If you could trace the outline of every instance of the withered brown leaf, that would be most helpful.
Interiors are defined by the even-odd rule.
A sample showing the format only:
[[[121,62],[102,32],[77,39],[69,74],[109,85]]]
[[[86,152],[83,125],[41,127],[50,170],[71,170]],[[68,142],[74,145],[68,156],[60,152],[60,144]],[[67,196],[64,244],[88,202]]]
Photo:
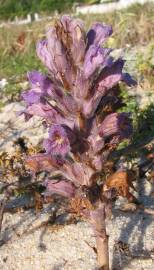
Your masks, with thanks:
[[[116,189],[118,195],[124,197],[125,197],[130,201],[134,201],[135,197],[131,194],[130,189],[131,188],[135,190],[135,189],[132,183],[133,177],[133,175],[127,171],[118,171],[108,177],[103,188],[103,190],[105,189],[109,189],[113,188]]]
[[[79,216],[83,215],[82,214],[82,211],[85,209],[92,210],[93,208],[92,204],[91,203],[87,198],[82,198],[76,197],[72,199],[71,198],[70,205],[70,212],[72,212],[78,215]]]

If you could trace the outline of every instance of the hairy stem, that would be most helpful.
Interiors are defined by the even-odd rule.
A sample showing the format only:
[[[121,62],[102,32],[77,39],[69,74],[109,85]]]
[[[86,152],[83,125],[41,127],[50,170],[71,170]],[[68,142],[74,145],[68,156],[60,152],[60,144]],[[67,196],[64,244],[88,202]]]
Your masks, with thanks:
[[[90,216],[90,222],[92,225],[94,232],[96,236],[97,253],[98,265],[100,270],[109,270],[109,258],[108,241],[108,237],[106,233],[105,214],[105,204],[102,203],[99,208],[93,211],[91,211]]]
[[[107,237],[106,232],[102,232],[102,235],[101,235],[97,237],[96,237],[97,253],[97,258],[98,262],[99,270],[109,270],[109,259],[108,242],[108,235]]]

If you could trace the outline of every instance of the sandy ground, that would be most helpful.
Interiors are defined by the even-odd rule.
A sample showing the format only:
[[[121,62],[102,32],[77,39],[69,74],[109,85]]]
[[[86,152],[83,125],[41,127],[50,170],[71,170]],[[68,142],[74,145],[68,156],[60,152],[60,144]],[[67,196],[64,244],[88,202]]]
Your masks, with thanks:
[[[15,209],[19,209],[22,205],[26,205],[29,199],[23,197],[17,198],[12,198],[12,200],[7,206],[7,211],[4,216],[0,242],[0,269],[7,270],[63,270],[97,270],[96,255],[92,247],[96,246],[93,232],[88,224],[80,220],[78,222],[67,225],[70,217],[59,209],[57,213],[57,217],[53,224],[48,222],[51,218],[53,211],[57,205],[54,204],[46,205],[40,213],[36,214],[34,210],[20,211],[15,212]],[[124,202],[122,199],[117,202],[113,212],[112,219],[107,222],[107,228],[110,244],[110,264],[114,270],[154,270],[154,215],[147,214],[141,209],[134,212],[124,212],[120,210]],[[141,183],[141,187],[139,191],[139,200],[144,204],[147,209],[153,210],[154,201],[154,197],[150,196],[153,191],[153,186],[146,179],[142,179]],[[13,213],[9,212],[14,207]]]
[[[80,220],[77,224],[72,224],[58,227],[54,227],[54,225],[43,226],[48,219],[52,211],[51,209],[43,212],[37,215],[31,210],[13,214],[5,214],[3,222],[3,226],[1,235],[0,260],[0,269],[7,270],[63,270],[92,270],[97,269],[96,259],[96,255],[90,246],[95,246],[95,241],[93,233],[90,226],[86,223]],[[154,270],[154,216],[137,212],[133,213],[124,213],[118,210],[115,210],[111,221],[108,222],[108,233],[110,237],[110,264],[112,265],[112,269],[135,270]]]
[[[30,143],[34,146],[38,144],[40,140],[44,138],[45,134],[45,131],[41,124],[40,118],[39,117],[35,117],[31,118],[28,122],[25,122],[23,114],[22,116],[18,116],[19,112],[20,112],[25,108],[22,104],[18,102],[8,104],[1,110],[0,115],[0,152],[4,151],[8,151],[11,155],[14,152],[13,143],[18,137],[23,137],[27,138],[28,143]]]

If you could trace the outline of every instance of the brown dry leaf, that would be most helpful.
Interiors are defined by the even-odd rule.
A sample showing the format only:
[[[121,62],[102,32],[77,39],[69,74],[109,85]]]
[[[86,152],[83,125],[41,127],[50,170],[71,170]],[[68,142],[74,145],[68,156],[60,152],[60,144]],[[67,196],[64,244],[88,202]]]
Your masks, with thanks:
[[[107,189],[114,188],[115,188],[119,196],[125,197],[130,201],[132,201],[136,198],[129,192],[130,187],[134,189],[135,191],[135,189],[132,183],[133,177],[133,175],[126,171],[120,171],[116,172],[107,178],[106,182],[105,183],[105,187],[103,187]]]
[[[74,213],[75,213],[80,216],[81,214],[84,209],[92,210],[93,208],[92,204],[90,202],[87,198],[83,198],[75,197],[77,198],[73,198],[70,202],[70,211]]]
[[[14,155],[11,156],[4,152],[1,154],[0,155],[0,177],[1,181],[7,180],[7,182],[12,182],[12,178],[15,176],[21,177],[20,176],[25,174],[26,173],[24,164],[23,160],[24,158],[21,152],[15,151]]]
[[[15,45],[16,46],[14,46],[16,51],[23,51],[25,46],[25,42],[26,36],[25,32],[24,32],[20,33],[20,34],[17,39]]]
[[[41,211],[43,207],[43,203],[42,198],[40,193],[36,191],[34,191],[35,206],[35,210],[37,214],[38,213]]]

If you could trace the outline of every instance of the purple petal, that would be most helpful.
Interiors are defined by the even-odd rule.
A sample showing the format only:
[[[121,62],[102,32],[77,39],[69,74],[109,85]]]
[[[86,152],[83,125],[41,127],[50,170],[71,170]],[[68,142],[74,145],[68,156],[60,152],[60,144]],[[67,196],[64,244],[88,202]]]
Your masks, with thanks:
[[[46,40],[41,40],[43,41],[39,41],[36,46],[36,51],[38,56],[42,62],[48,69],[52,74],[56,75],[57,72],[56,69],[53,59],[50,53],[49,54],[48,45],[48,41]]]
[[[74,19],[69,16],[64,15],[61,19],[61,23],[62,23],[65,30],[66,35],[64,38],[63,42],[66,43],[69,48],[71,57],[73,58],[73,64],[77,66],[81,63],[83,62],[86,46],[84,28],[83,22],[82,21],[78,19]]]
[[[107,116],[106,117],[101,125],[100,129],[99,127],[99,132],[100,136],[104,136],[104,138],[112,135],[118,133],[119,129],[118,122],[118,113],[113,113]]]
[[[95,169],[99,172],[102,171],[103,165],[103,161],[101,155],[98,155],[94,157],[92,161],[92,164]]]
[[[104,43],[108,37],[112,34],[112,27],[108,25],[106,25],[99,23],[94,23],[92,27],[87,34],[87,39],[88,41],[87,48],[89,48],[89,46],[94,45],[92,44],[97,45],[99,46],[103,44],[101,43]]]
[[[65,94],[62,98],[61,104],[62,103],[63,103],[65,108],[69,112],[69,116],[71,112],[72,115],[73,117],[73,113],[75,115],[77,111],[77,105],[73,97],[72,96],[72,95],[67,94],[67,95]]]
[[[92,175],[94,174],[94,170],[90,167],[87,165],[83,163],[77,162],[73,162],[65,161],[61,170],[64,176],[68,179],[70,179],[70,180],[78,185],[89,186],[91,183],[90,178],[91,180]]]
[[[62,73],[68,68],[67,63],[66,55],[65,54],[65,50],[61,42],[58,38],[57,34],[56,29],[55,27],[50,27],[47,32],[48,48],[50,54],[52,58],[57,71],[57,72]]]
[[[37,103],[39,104],[33,104],[27,108],[26,112],[31,115],[34,115],[39,116],[48,120],[50,120],[50,122],[54,122],[59,120],[59,116],[56,110],[49,106],[50,105],[45,105],[41,103]]]
[[[129,86],[135,86],[137,83],[130,75],[129,73],[123,73],[122,76],[122,80]]]
[[[64,116],[68,118],[72,118],[75,117],[77,110],[77,105],[72,95],[67,93],[67,94],[62,91],[63,90],[59,88],[55,88],[52,92],[51,98],[52,97],[54,101],[57,101],[58,107],[63,113]]]
[[[83,115],[88,119],[92,118],[100,102],[101,98],[100,94],[99,96],[93,97],[88,100],[85,100],[83,106]]]
[[[77,137],[76,133],[75,133],[73,129],[72,131],[72,129],[65,125],[63,125],[63,127],[67,135],[67,137],[71,145],[71,146],[76,143]]]
[[[48,50],[51,56],[50,56],[53,60],[54,68],[55,66],[57,76],[63,84],[63,85],[66,90],[70,90],[72,86],[73,80],[73,74],[74,76],[73,68],[67,56],[67,50],[64,46],[61,40],[61,29],[63,32],[62,25],[61,25],[57,27],[50,27],[47,32],[48,48]]]
[[[92,45],[88,50],[85,56],[84,64],[83,66],[85,77],[88,78],[98,69],[96,68],[102,67],[103,64],[106,63],[107,59],[108,56],[111,51],[111,49],[103,48],[100,47],[95,45]]]
[[[119,134],[121,138],[128,138],[131,136],[132,132],[132,126],[130,118],[128,113],[113,113],[106,116],[106,117],[101,125],[99,129],[99,134],[105,138],[114,135]]]
[[[117,85],[120,80],[122,80],[122,70],[124,63],[125,62],[121,59],[119,59],[113,63],[111,67],[109,66],[105,67],[100,74],[98,79],[96,83],[94,95],[88,100],[85,101],[83,108],[83,114],[84,114],[86,118],[91,118],[94,114],[103,96],[104,96],[116,85]]]
[[[31,71],[33,72],[29,72],[27,76],[28,76],[29,81],[31,84],[33,90],[33,87],[35,91],[35,89],[39,91],[40,91],[44,94],[48,94],[52,93],[52,89],[54,88],[53,82],[45,75],[41,73],[36,71]]]
[[[88,139],[92,153],[95,154],[96,154],[101,151],[104,146],[104,140],[98,135],[96,136],[90,136]]]
[[[26,109],[25,109],[23,113],[29,116],[29,118],[34,115],[38,116],[42,118],[50,124],[57,124],[66,125],[72,129],[74,126],[74,121],[71,119],[66,119],[58,113],[56,109],[55,109],[49,105],[39,103],[37,104],[33,104]]]
[[[45,184],[47,191],[48,196],[50,194],[57,194],[61,195],[65,197],[71,198],[75,196],[75,193],[76,189],[74,185],[70,182],[65,180],[56,180],[50,179],[52,180],[46,180],[44,184]]]
[[[28,73],[28,78],[31,85],[32,89],[28,90],[30,91],[25,91],[22,93],[22,97],[27,104],[27,105],[31,105],[35,103],[38,103],[42,100],[40,99],[48,96],[52,96],[51,95],[53,91],[54,86],[50,79],[45,75],[39,72],[35,71],[32,72]]]
[[[98,79],[97,87],[97,91],[102,92],[100,91],[104,91],[104,89],[110,89],[116,85],[121,79],[122,81],[122,70],[124,65],[124,61],[121,58],[116,61],[115,61],[111,67],[106,67],[101,73]]]
[[[38,104],[33,104],[26,109],[25,108],[24,113],[30,116],[34,116],[35,115],[43,118],[50,124],[57,124],[66,125],[72,129],[74,126],[74,120],[72,119],[66,119],[61,115],[60,115],[58,111],[49,105],[48,104],[36,103]]]
[[[64,161],[59,158],[58,160],[50,155],[46,154],[36,154],[38,155],[34,155],[27,158],[26,163],[26,167],[29,169],[33,172],[37,172],[45,170],[50,172],[55,170],[62,166],[62,165]]]
[[[87,151],[95,155],[96,154],[101,151],[104,146],[104,142],[103,138],[99,136],[99,127],[95,118],[92,122],[90,134],[87,139],[89,144],[89,151]]]
[[[70,150],[70,144],[68,139],[67,134],[62,126],[58,125],[52,125],[49,131],[49,138],[44,140],[44,141],[43,145],[45,149],[48,154],[57,155],[65,156]]]
[[[79,106],[82,106],[83,104],[83,98],[87,98],[86,97],[88,94],[88,92],[90,85],[89,81],[87,80],[82,70],[78,70],[75,83],[74,82],[73,95]]]
[[[47,77],[43,74],[37,71],[31,71],[33,72],[28,72],[27,76],[29,81],[30,82],[32,87],[36,87],[37,85],[39,88],[42,83],[42,80],[43,82],[46,78]]]
[[[21,96],[26,103],[28,105],[32,105],[32,104],[40,102],[41,92],[32,90],[28,90],[30,91],[24,91]]]

